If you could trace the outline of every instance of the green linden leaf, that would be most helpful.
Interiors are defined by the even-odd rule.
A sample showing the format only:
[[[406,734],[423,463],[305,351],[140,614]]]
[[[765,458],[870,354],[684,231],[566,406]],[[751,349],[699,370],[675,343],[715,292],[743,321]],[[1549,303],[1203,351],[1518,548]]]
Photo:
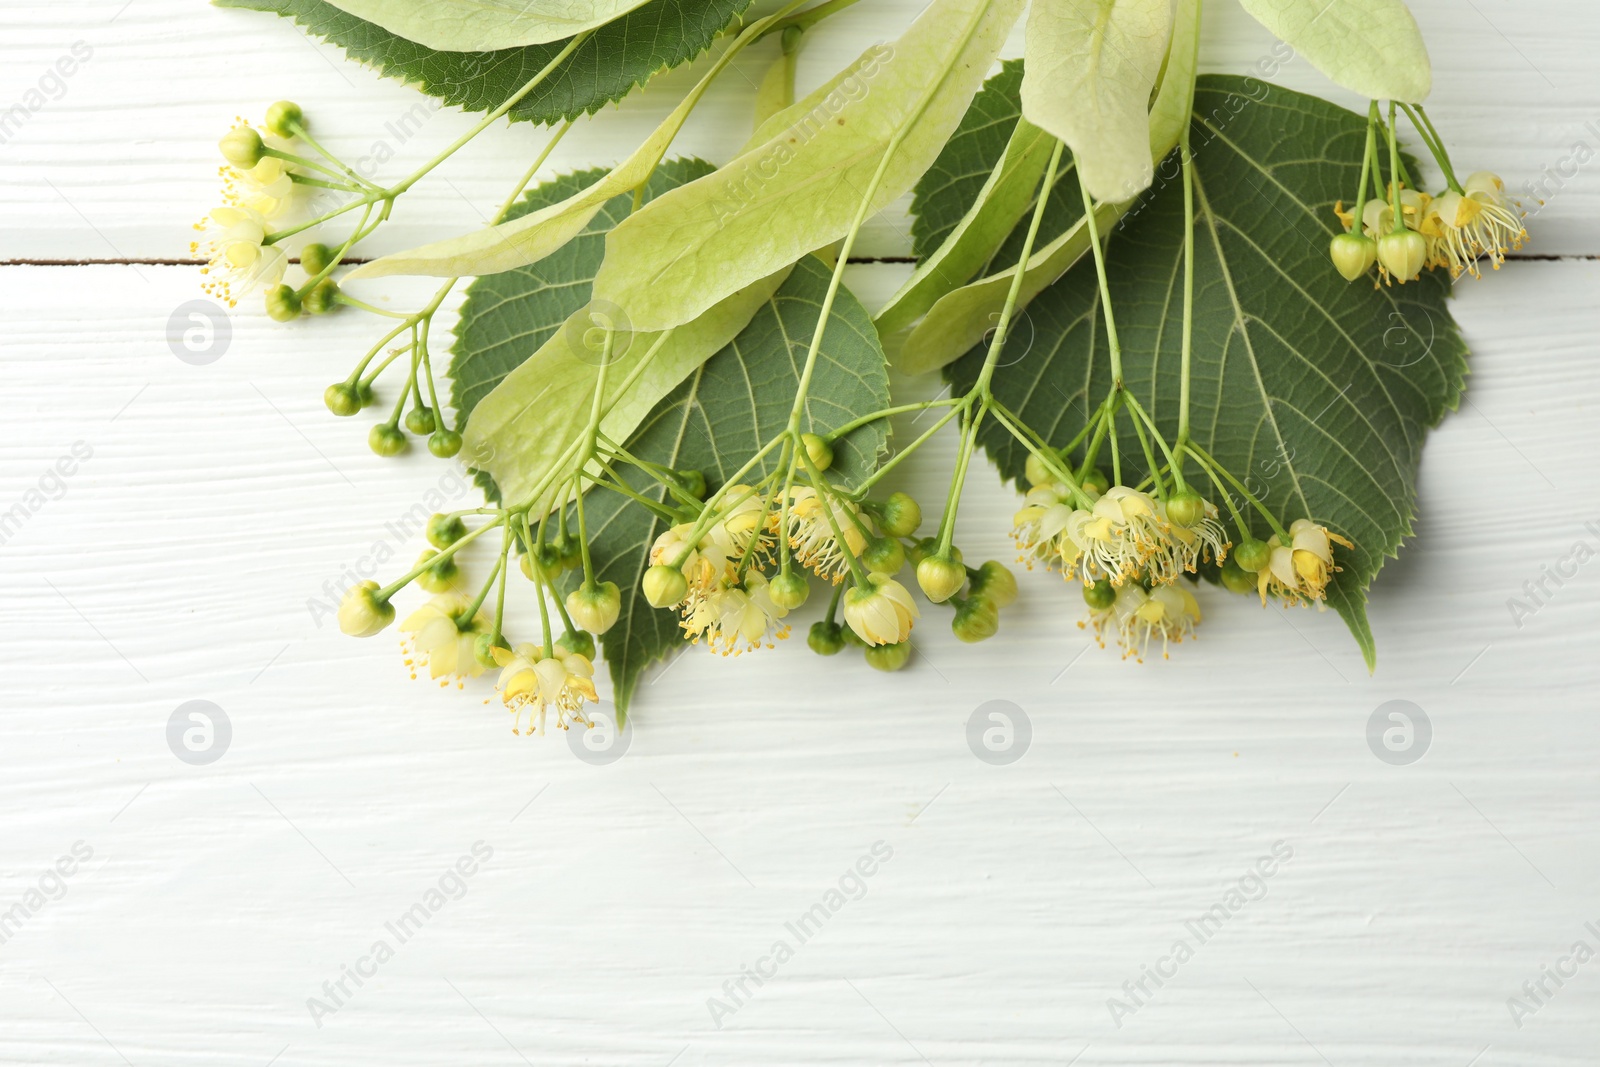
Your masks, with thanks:
[[[806,257],[790,271],[781,288],[762,297],[735,338],[639,417],[625,447],[642,459],[678,469],[700,469],[714,488],[784,426],[830,274],[814,257]],[[501,424],[474,441],[468,453],[489,470],[507,462],[531,464],[542,447],[535,418],[491,417],[491,405],[511,407],[510,396],[496,390],[529,359],[546,350],[589,304],[592,282],[604,254],[604,234],[632,210],[631,194],[607,202],[584,231],[556,253],[535,264],[472,281],[458,321],[451,376],[459,423],[472,427],[481,404],[486,422]],[[619,714],[625,713],[643,669],[684,641],[674,612],[651,609],[638,588],[649,547],[662,528],[647,510],[616,493],[591,493],[585,503],[593,559],[601,580],[616,581],[624,600],[619,623],[600,639],[613,679]],[[809,392],[807,428],[823,432],[890,403],[884,355],[867,314],[847,289],[840,289]],[[856,481],[872,470],[887,442],[882,421],[857,430],[836,444],[834,469],[842,480]],[[601,170],[554,178],[529,192],[512,215],[539,211],[595,181]],[[664,162],[652,178],[645,200],[713,170],[707,162],[685,159]],[[500,488],[482,472],[478,481],[495,500]],[[624,474],[641,493],[649,487],[630,471]]]
[[[1328,240],[1340,229],[1331,208],[1357,188],[1366,119],[1323,100],[1235,77],[1208,76],[1197,87],[1192,128],[1197,216],[1191,426],[1195,441],[1257,494],[1285,522],[1307,516],[1355,542],[1353,550],[1335,549],[1341,570],[1327,596],[1349,625],[1370,667],[1376,652],[1365,609],[1367,587],[1412,528],[1418,467],[1426,432],[1458,405],[1466,371],[1466,349],[1447,306],[1451,283],[1438,271],[1393,289],[1346,283],[1328,261]],[[1175,156],[1158,167],[1158,180],[1108,238],[1108,272],[1128,387],[1158,422],[1169,441],[1176,438],[1181,333],[1184,217],[1181,179]],[[1065,446],[1110,387],[1104,326],[1093,264],[1085,261],[1032,301],[1017,339],[1029,348],[1005,359],[993,378],[994,395],[1049,441]],[[1007,478],[1021,478],[1027,453],[1003,429],[986,424],[982,442]],[[1126,419],[1120,421],[1124,483],[1135,484],[1144,473],[1141,449]],[[945,371],[959,392],[974,383],[984,354],[977,348]],[[1271,532],[1246,509],[1257,538]],[[1213,486],[1200,487],[1221,506]]]
[[[518,0],[510,5],[502,0],[330,0],[334,6],[414,42],[443,51],[479,51],[562,40],[605,24],[640,6],[646,0]]]
[[[512,109],[509,118],[548,124],[598,110],[602,105],[619,100],[659,71],[680,65],[705,51],[718,35],[746,9],[752,0],[654,0],[599,28],[555,72]],[[440,51],[417,44],[321,0],[213,0],[220,6],[266,11],[293,18],[309,32],[343,48],[349,57],[414,85],[446,104],[474,111],[492,111],[553,60],[565,45],[561,42],[477,52]]]

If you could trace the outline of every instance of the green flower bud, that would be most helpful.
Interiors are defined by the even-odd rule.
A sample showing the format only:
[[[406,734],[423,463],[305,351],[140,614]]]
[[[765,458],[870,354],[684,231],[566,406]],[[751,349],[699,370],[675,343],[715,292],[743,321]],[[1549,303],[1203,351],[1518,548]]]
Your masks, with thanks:
[[[811,650],[819,655],[830,656],[837,654],[845,647],[846,642],[843,628],[839,624],[821,620],[811,626],[808,633],[807,643]]]
[[[372,636],[386,628],[395,617],[395,609],[388,601],[378,599],[379,585],[374,581],[364,581],[348,590],[344,596],[337,614],[339,626],[342,632],[349,636],[364,637]]]
[[[1038,486],[1053,482],[1058,480],[1058,475],[1047,466],[1046,461],[1041,456],[1030,452],[1025,465],[1025,477],[1031,486]]]
[[[1427,258],[1427,240],[1418,232],[1402,229],[1383,235],[1377,243],[1377,258],[1393,279],[1403,284],[1419,277]]]
[[[429,517],[426,527],[425,535],[429,543],[440,549],[448,547],[466,535],[466,527],[461,517],[436,513]]]
[[[1115,601],[1116,591],[1109,579],[1102,579],[1093,584],[1085,586],[1083,592],[1084,601],[1091,610],[1097,612],[1109,610]]]
[[[1096,467],[1089,470],[1080,482],[1083,489],[1098,495],[1103,495],[1110,487],[1109,480],[1103,471]]]
[[[474,645],[474,657],[478,664],[486,668],[492,668],[499,665],[493,653],[496,648],[509,651],[509,647],[503,636],[500,640],[496,641],[492,633],[481,633],[476,639]]]
[[[1348,281],[1352,282],[1368,273],[1376,261],[1378,249],[1377,243],[1363,234],[1352,232],[1338,234],[1332,238],[1330,252],[1333,263],[1340,274]]]
[[[986,599],[997,608],[1004,608],[1015,602],[1018,594],[1017,582],[1011,571],[998,561],[991,560],[984,563],[971,579],[971,596]]]
[[[532,552],[525,553],[520,557],[519,566],[524,576],[530,581],[553,582],[562,572],[562,565],[559,553],[549,544],[538,545]]]
[[[938,555],[929,555],[918,564],[916,570],[917,581],[923,592],[931,602],[941,603],[955,595],[966,582],[966,568],[956,559]]]
[[[286,284],[279,284],[265,293],[265,306],[267,314],[274,320],[280,322],[292,321],[300,315],[302,308],[302,302],[296,290]]]
[[[1252,538],[1248,538],[1239,544],[1229,558],[1229,562],[1235,563],[1242,571],[1257,572],[1270,564],[1271,548],[1266,543]]]
[[[998,631],[1000,611],[998,607],[985,597],[977,596],[968,599],[957,608],[952,621],[952,630],[956,637],[966,643],[977,643],[992,637]]]
[[[906,666],[910,659],[911,649],[909,641],[900,643],[877,645],[866,649],[865,656],[867,664],[875,669],[886,672],[898,671]]]
[[[462,446],[462,438],[460,434],[452,430],[440,429],[430,435],[428,442],[429,451],[438,458],[445,459],[455,456],[460,450]]]
[[[353,416],[361,410],[361,402],[355,387],[346,381],[328,386],[324,393],[325,404],[334,415],[344,417]]]
[[[906,493],[898,491],[891,495],[879,508],[879,524],[885,534],[892,537],[910,537],[920,525],[922,520],[922,511],[916,500]]]
[[[868,570],[892,575],[898,572],[905,563],[906,555],[903,547],[897,537],[884,536],[872,540],[863,552],[862,560]]]
[[[380,456],[389,457],[396,456],[407,449],[408,445],[405,435],[394,425],[384,423],[373,426],[369,432],[368,443],[373,452]]]
[[[648,568],[642,580],[642,587],[647,600],[654,608],[669,608],[680,604],[687,595],[689,583],[680,569],[663,564],[657,564]]]
[[[1238,594],[1249,594],[1257,592],[1258,584],[1256,575],[1241,568],[1234,557],[1230,555],[1219,568],[1219,576],[1222,585],[1231,592]]]
[[[570,536],[563,530],[561,536],[557,538],[556,546],[559,552],[562,565],[566,570],[573,570],[582,566],[582,547],[576,537]]]
[[[809,595],[809,584],[801,573],[794,571],[783,571],[771,579],[768,584],[769,594],[775,605],[786,610],[796,610],[805,603]]]
[[[436,428],[436,420],[433,410],[425,406],[414,407],[406,414],[405,421],[406,429],[419,436],[431,435]]]
[[[915,541],[907,551],[908,558],[913,566],[919,566],[924,559],[934,554],[938,548],[938,538],[934,536],[928,536]]]
[[[696,470],[676,471],[678,482],[681,488],[692,497],[702,500],[706,497],[707,485],[703,472]]]
[[[304,310],[310,314],[319,315],[330,313],[339,307],[337,300],[339,289],[336,283],[329,279],[324,279],[313,288],[303,299]]]
[[[589,633],[582,630],[577,630],[565,634],[556,640],[555,644],[559,648],[571,654],[581,655],[592,661],[595,657],[596,649],[594,637]]]
[[[801,435],[801,442],[812,465],[819,471],[827,470],[833,463],[834,455],[831,443],[825,438],[813,433],[806,433]]]
[[[268,130],[277,136],[287,138],[295,136],[297,127],[304,127],[303,112],[299,105],[290,101],[283,100],[274,103],[267,110],[265,124]]]
[[[615,583],[608,581],[596,584],[586,582],[570,593],[566,600],[566,607],[573,620],[584,629],[594,634],[603,634],[614,625],[620,614],[620,591]]]
[[[425,590],[435,593],[449,592],[454,586],[454,581],[461,571],[453,555],[439,560],[431,565],[419,575],[417,581]],[[424,550],[417,561],[420,564],[436,557],[437,553],[432,550]]]
[[[300,258],[301,266],[308,275],[315,276],[323,272],[333,262],[333,252],[325,243],[313,242],[305,245],[300,252]]]
[[[1165,504],[1168,517],[1173,523],[1185,528],[1192,528],[1206,517],[1206,503],[1199,493],[1188,487],[1169,497]]]
[[[230,130],[219,142],[219,150],[229,164],[241,170],[249,170],[255,167],[264,156],[265,146],[258,132],[248,125],[239,125]]]

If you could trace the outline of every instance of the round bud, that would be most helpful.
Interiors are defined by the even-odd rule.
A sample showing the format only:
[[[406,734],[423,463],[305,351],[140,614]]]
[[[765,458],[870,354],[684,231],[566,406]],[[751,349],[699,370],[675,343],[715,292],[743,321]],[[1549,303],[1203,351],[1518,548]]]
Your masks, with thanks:
[[[704,474],[700,470],[677,471],[677,479],[681,488],[691,496],[702,501],[706,497],[707,486]]]
[[[978,643],[993,636],[998,631],[1000,611],[994,603],[983,597],[971,597],[958,607],[952,621],[952,631],[958,639],[966,643]]]
[[[1084,489],[1098,495],[1102,495],[1107,492],[1110,486],[1109,480],[1103,471],[1096,467],[1087,472],[1080,483]]]
[[[831,443],[825,438],[813,433],[806,433],[801,435],[801,441],[811,465],[819,471],[827,470],[833,463],[834,455]]]
[[[1085,585],[1083,592],[1084,601],[1091,611],[1098,612],[1109,610],[1115,601],[1116,591],[1109,579],[1102,579],[1090,585]]]
[[[333,252],[326,244],[318,242],[307,243],[301,250],[300,255],[301,266],[308,275],[315,276],[326,270],[333,260]]]
[[[328,386],[324,393],[325,404],[334,415],[344,417],[353,416],[361,410],[361,402],[355,387],[346,381]]]
[[[462,446],[462,438],[460,434],[454,431],[440,428],[430,435],[428,442],[429,451],[438,458],[445,459],[455,456],[460,450]]]
[[[595,584],[586,582],[570,593],[566,600],[566,607],[573,620],[584,629],[594,634],[603,634],[614,625],[620,614],[620,591],[615,583],[607,581]]]
[[[1332,238],[1330,252],[1333,263],[1340,274],[1348,281],[1354,281],[1368,273],[1377,260],[1377,243],[1363,234],[1351,232],[1338,234]]]
[[[654,608],[667,608],[676,606],[687,596],[688,588],[687,580],[680,569],[663,564],[657,564],[648,568],[642,580],[642,587],[647,600]]]
[[[1264,542],[1251,538],[1240,543],[1229,558],[1228,562],[1236,564],[1242,571],[1257,572],[1269,565],[1271,558],[1271,548]]]
[[[377,582],[368,580],[355,585],[345,593],[337,613],[338,623],[342,632],[350,636],[365,637],[372,636],[384,629],[394,619],[395,610],[390,602],[377,598],[379,587]]]
[[[1256,575],[1246,571],[1239,566],[1234,557],[1229,556],[1219,568],[1219,576],[1222,585],[1231,592],[1238,594],[1248,594],[1257,592],[1258,584]]]
[[[407,448],[407,438],[395,425],[384,423],[373,426],[369,432],[368,443],[373,452],[380,456],[391,457],[398,455]]]
[[[486,668],[492,668],[498,665],[493,652],[497,648],[509,650],[503,638],[497,642],[492,634],[488,633],[478,634],[474,644],[473,656],[479,665]]]
[[[991,560],[984,563],[971,579],[971,597],[986,599],[997,608],[1004,608],[1015,602],[1018,594],[1017,582],[1011,571],[998,561]]]
[[[917,566],[916,572],[918,584],[930,601],[941,604],[957,593],[966,582],[966,568],[956,559],[935,554],[927,556]]]
[[[1046,464],[1045,460],[1037,454],[1030,452],[1025,465],[1025,477],[1031,486],[1038,486],[1057,481],[1057,476]]]
[[[563,568],[570,570],[579,568],[582,564],[582,547],[576,537],[568,537],[563,530],[562,537],[558,538],[556,546],[560,554],[560,558]]]
[[[1377,243],[1377,259],[1395,280],[1404,283],[1415,279],[1420,275],[1427,258],[1427,241],[1421,234],[1411,230],[1401,229],[1384,235]]]
[[[463,520],[458,516],[435,513],[429,519],[426,525],[425,535],[429,543],[440,549],[448,547],[465,536],[467,531]]]
[[[866,663],[875,669],[886,672],[898,671],[906,666],[910,659],[911,649],[908,641],[894,644],[884,644],[866,648],[865,655]]]
[[[306,312],[316,315],[326,314],[337,309],[339,305],[337,299],[339,288],[331,279],[325,279],[314,287],[303,299],[303,307]]]
[[[296,290],[286,284],[279,284],[265,293],[265,306],[267,314],[274,320],[280,322],[292,321],[300,315],[302,308],[301,298]]]
[[[563,569],[560,555],[551,544],[537,545],[531,553],[524,553],[521,557],[519,563],[521,571],[528,580],[552,582],[560,575]]]
[[[264,156],[265,146],[258,132],[250,126],[242,125],[233,128],[218,142],[222,156],[233,166],[241,170],[249,170],[255,167]]]
[[[1206,503],[1199,493],[1188,487],[1173,494],[1166,502],[1167,516],[1172,522],[1183,528],[1192,528],[1206,517]]]
[[[420,436],[431,435],[436,428],[436,420],[433,410],[425,406],[419,406],[411,409],[405,416],[405,424],[407,429],[414,434]]]
[[[783,571],[771,579],[768,585],[769,595],[776,606],[785,610],[795,610],[802,606],[809,596],[809,585],[802,573],[794,571]]]
[[[872,540],[863,552],[862,560],[869,571],[891,574],[897,573],[905,563],[906,556],[903,546],[897,538],[884,536]]]
[[[576,630],[565,634],[555,642],[557,647],[571,654],[581,655],[592,661],[595,656],[596,648],[593,636],[587,632],[580,630]]]
[[[921,508],[915,499],[905,492],[897,491],[889,496],[879,509],[879,524],[886,535],[894,537],[910,537],[920,525],[922,520]]]
[[[449,592],[453,587],[454,581],[461,571],[453,555],[433,563],[417,577],[418,582],[425,590],[435,593]],[[432,550],[424,550],[418,560],[419,565],[433,558],[438,554]]]
[[[271,105],[267,110],[265,124],[270,132],[281,137],[288,138],[296,135],[298,127],[304,127],[303,112],[299,105],[291,101],[281,100]]]
[[[809,629],[807,643],[811,650],[819,655],[828,656],[835,655],[843,649],[846,643],[842,627],[839,624],[823,620],[815,623]]]

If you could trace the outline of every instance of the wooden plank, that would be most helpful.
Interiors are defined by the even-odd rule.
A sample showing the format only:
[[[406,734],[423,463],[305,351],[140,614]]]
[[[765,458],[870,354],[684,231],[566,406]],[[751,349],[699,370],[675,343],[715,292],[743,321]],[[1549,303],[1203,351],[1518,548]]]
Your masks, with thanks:
[[[1600,994],[1587,965],[1516,1028],[1506,1002],[1589,932],[1597,859],[1593,636],[1600,580],[1587,562],[1518,627],[1506,605],[1582,541],[1596,547],[1593,467],[1597,264],[1522,264],[1462,288],[1457,310],[1475,350],[1469,402],[1437,432],[1424,463],[1419,538],[1381,577],[1372,606],[1381,664],[1370,678],[1333,614],[1271,611],[1208,591],[1201,642],[1144,668],[1120,662],[1078,631],[1076,594],[1035,573],[993,644],[961,647],[930,610],[911,671],[889,678],[798,646],[729,661],[690,653],[644,687],[628,754],[605,768],[575,760],[562,737],[516,739],[482,685],[461,694],[407,679],[392,639],[346,640],[311,606],[328,582],[382,547],[408,560],[420,540],[387,530],[431,489],[452,494],[448,466],[420,455],[384,462],[365,450],[364,421],[328,417],[318,396],[372,333],[359,316],[278,325],[238,314],[223,356],[204,367],[178,360],[164,340],[169,314],[197,292],[193,268],[8,268],[1,304],[8,424],[0,443],[0,510],[39,490],[46,500],[0,548],[8,714],[0,717],[0,916],[40,885],[45,902],[0,943],[0,1061],[11,1063],[237,1063],[980,1064],[1237,1064],[1578,1065],[1593,1062]],[[970,558],[1012,558],[1005,531],[1017,498],[980,470],[970,481],[959,537]],[[1395,698],[1423,707],[1434,729],[1427,757],[1406,768],[1382,763],[1367,746],[1369,716]],[[1032,747],[1010,767],[981,763],[967,745],[967,721],[982,703],[1009,699],[1031,717]],[[209,767],[176,760],[164,733],[178,705],[212,700],[232,722],[231,746]],[[940,498],[949,441],[910,462],[905,485],[927,502]],[[856,268],[849,282],[870,299],[892,291],[904,268]],[[834,890],[842,903],[804,940],[789,927]],[[43,873],[80,840],[93,855],[58,885]],[[45,475],[79,440],[93,453],[59,481]],[[404,942],[387,927],[421,901],[427,914]],[[1219,903],[1227,916],[1199,937],[1189,925]],[[446,877],[482,841],[471,878]],[[1293,855],[1250,877],[1275,846]],[[871,877],[843,877],[865,855]],[[1144,967],[1174,970],[1158,988]]]
[[[288,95],[301,101],[330,145],[353,161],[369,160],[380,179],[398,179],[471,127],[474,119],[458,112],[421,109],[415,91],[351,64],[333,47],[314,43],[285,19],[176,0],[109,0],[94,4],[14,6],[3,15],[8,60],[0,83],[0,110],[20,103],[26,112],[0,140],[0,259],[186,257],[191,224],[208,210],[216,194],[216,140],[238,113],[258,117],[271,101]],[[1600,46],[1600,28],[1584,0],[1544,0],[1536,18],[1520,18],[1502,4],[1463,5],[1457,0],[1417,0],[1413,5],[1429,40],[1437,69],[1432,109],[1464,168],[1499,170],[1514,191],[1541,182],[1548,201],[1536,223],[1534,252],[1600,255],[1600,190],[1590,158],[1600,150],[1600,80],[1593,76],[1592,57]],[[369,243],[374,254],[450,235],[481,224],[546,136],[522,125],[489,132],[405,198],[391,225]],[[636,98],[581,125],[548,164],[551,173],[617,161],[652,129],[699,72],[679,70]],[[1272,39],[1235,5],[1210,4],[1204,52],[1207,70],[1262,73],[1283,84],[1357,104],[1297,58],[1272,69]],[[707,97],[676,149],[725,160],[748,133],[753,87],[775,52],[771,41],[742,57]],[[818,83],[867,43],[892,38],[920,6],[917,0],[877,0],[823,25],[807,44],[800,70],[801,88]],[[877,222],[860,246],[862,256],[901,255],[909,248],[905,215],[893,211]],[[55,65],[80,40],[90,57],[60,78]],[[1020,52],[1020,30],[1008,52]]]

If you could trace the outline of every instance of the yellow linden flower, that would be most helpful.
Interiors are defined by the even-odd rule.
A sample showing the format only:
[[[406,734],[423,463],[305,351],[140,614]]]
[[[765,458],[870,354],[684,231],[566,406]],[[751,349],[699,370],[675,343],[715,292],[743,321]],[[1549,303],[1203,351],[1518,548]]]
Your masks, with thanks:
[[[470,607],[467,597],[458,593],[437,594],[406,618],[401,625],[401,631],[412,636],[402,644],[406,651],[406,664],[412,668],[414,679],[416,667],[427,666],[432,679],[443,679],[441,687],[453,679],[461,688],[465,678],[478,676],[484,669],[474,654],[477,636],[488,631],[489,622],[481,612],[476,614],[464,629],[457,621]]]
[[[889,575],[875,573],[869,575],[869,587],[853,587],[845,592],[843,612],[845,620],[856,634],[869,646],[901,643],[907,639],[918,612],[909,592]]]
[[[1288,604],[1319,602],[1324,599],[1327,585],[1339,568],[1333,561],[1332,544],[1337,543],[1347,548],[1354,548],[1352,542],[1307,519],[1298,519],[1289,528],[1290,544],[1285,545],[1276,534],[1267,543],[1271,550],[1270,563],[1258,572],[1258,592],[1264,605],[1269,592]]]
[[[854,503],[820,495],[813,487],[799,486],[791,489],[787,533],[791,550],[799,561],[820,576],[837,584],[849,570],[848,557],[859,557],[866,547],[867,536],[862,529],[869,521]],[[843,541],[842,546],[834,531],[836,526]]]
[[[1066,532],[1075,515],[1088,515],[1070,506],[1068,490],[1057,482],[1036,485],[1026,496],[1023,507],[1014,514],[1012,536],[1022,554],[1018,559],[1031,569],[1036,558],[1049,569],[1060,569],[1065,577],[1070,578],[1074,574],[1083,550]]]
[[[1468,178],[1462,193],[1448,192],[1432,203],[1423,222],[1422,231],[1429,241],[1430,265],[1447,267],[1454,278],[1465,272],[1480,277],[1478,259],[1488,257],[1494,269],[1499,269],[1508,251],[1520,249],[1528,237],[1515,205],[1505,197],[1503,184],[1497,175],[1479,171]]]
[[[692,642],[697,643],[703,637],[711,649],[725,655],[738,655],[745,651],[758,649],[764,644],[769,648],[775,647],[773,640],[788,638],[791,628],[782,622],[788,611],[773,601],[767,577],[753,570],[747,576],[743,586],[724,587],[694,599],[686,606],[682,626]]]
[[[1224,528],[1218,519],[1218,510],[1213,503],[1205,501],[1203,518],[1187,527],[1170,519],[1165,503],[1158,504],[1158,513],[1172,546],[1172,559],[1184,572],[1195,573],[1200,563],[1210,559],[1220,563],[1226,556],[1230,544]]]
[[[1169,658],[1168,646],[1193,636],[1194,627],[1202,618],[1198,602],[1184,583],[1157,586],[1148,592],[1138,584],[1128,583],[1120,588],[1108,613],[1117,630],[1119,642],[1124,651],[1124,660],[1130,656],[1142,663],[1152,639],[1160,637],[1163,658]]]
[[[191,243],[191,253],[208,261],[201,273],[209,276],[203,289],[234,307],[239,297],[259,287],[276,285],[283,277],[288,259],[282,248],[264,243],[270,232],[260,214],[246,208],[223,206],[213,210],[205,223],[196,227],[205,231],[201,239]]]
[[[568,729],[573,721],[592,727],[592,722],[583,710],[583,703],[599,701],[592,681],[594,669],[588,657],[557,648],[552,656],[546,656],[542,647],[529,644],[520,644],[511,650],[497,648],[493,650],[495,660],[502,668],[497,687],[501,692],[503,702],[514,715],[513,732],[519,734],[522,713],[527,710],[529,717],[529,734],[543,732],[547,713],[552,708],[556,710],[560,729]]]

